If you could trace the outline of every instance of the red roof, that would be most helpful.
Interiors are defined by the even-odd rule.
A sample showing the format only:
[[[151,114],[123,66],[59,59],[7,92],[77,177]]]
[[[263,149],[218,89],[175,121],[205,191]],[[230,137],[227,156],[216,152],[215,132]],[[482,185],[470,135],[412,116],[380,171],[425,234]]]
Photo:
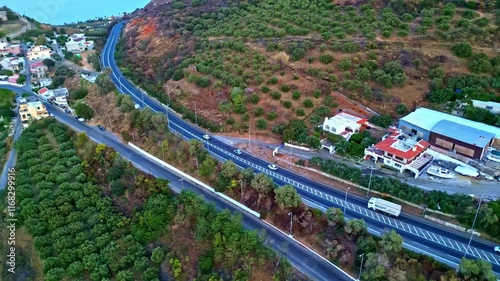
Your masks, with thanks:
[[[384,140],[380,142],[375,145],[376,148],[399,157],[406,159],[412,159],[418,155],[430,146],[430,144],[424,140],[418,141],[413,147],[406,150],[407,151],[403,150],[393,147],[393,144],[403,140],[398,139],[399,134],[392,134]]]
[[[39,67],[40,66],[44,66],[44,63],[39,61],[35,62],[32,62],[30,65],[31,68]]]
[[[38,91],[38,94],[42,95],[43,94],[49,91],[49,89],[45,87],[41,89]]]

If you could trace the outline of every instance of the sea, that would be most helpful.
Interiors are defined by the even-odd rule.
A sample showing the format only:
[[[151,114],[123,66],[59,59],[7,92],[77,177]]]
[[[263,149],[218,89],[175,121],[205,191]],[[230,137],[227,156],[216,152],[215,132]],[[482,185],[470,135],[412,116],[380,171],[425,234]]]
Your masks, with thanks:
[[[138,8],[142,8],[151,0],[0,0],[0,6],[6,6],[19,14],[28,16],[42,23],[57,25],[62,25],[66,23],[75,23],[79,21],[84,21],[98,17],[105,17],[121,15],[125,12],[127,13],[132,12]]]

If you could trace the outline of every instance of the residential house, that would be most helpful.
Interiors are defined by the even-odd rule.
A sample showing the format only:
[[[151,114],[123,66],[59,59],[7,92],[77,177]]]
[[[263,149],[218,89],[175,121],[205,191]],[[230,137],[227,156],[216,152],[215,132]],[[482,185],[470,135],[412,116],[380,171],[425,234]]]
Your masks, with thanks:
[[[7,49],[7,48],[9,44],[10,43],[0,42],[0,55],[5,56],[9,54],[8,50]]]
[[[0,65],[3,67],[1,68],[12,71],[20,71],[21,69],[21,67],[24,62],[24,60],[20,58],[12,57],[6,57],[0,61]]]
[[[488,101],[486,101],[472,100],[473,106],[476,107],[486,109],[495,114],[500,114],[500,103]]]
[[[30,61],[37,60],[43,60],[49,58],[50,60],[51,56],[51,49],[45,46],[40,45],[38,46],[34,46],[29,49],[27,53],[27,55]]]
[[[410,134],[427,141],[435,148],[439,151],[443,151],[453,158],[456,154],[470,159],[481,159],[485,154],[489,146],[493,146],[495,144],[500,145],[500,128],[473,121],[456,116],[424,108],[417,108],[415,111],[400,119],[398,125],[399,129]]]
[[[431,146],[427,141],[420,139],[420,140],[415,136],[410,136],[395,128],[390,128],[387,134],[384,136],[382,141],[365,149],[365,158],[369,158],[372,157],[376,162],[381,161],[386,165],[395,168],[401,173],[407,170],[413,173],[416,179],[432,161],[433,157],[425,152]]]
[[[21,54],[21,52],[22,52],[19,44],[13,44],[0,42],[0,55],[6,56],[10,55],[14,55],[15,56]]]
[[[19,76],[20,75],[16,74],[12,76],[9,76],[7,82],[16,84],[18,82]]]
[[[334,134],[339,135],[348,140],[352,134],[356,133],[362,130],[363,126],[367,126],[368,120],[345,112],[341,112],[331,117],[326,117],[324,122],[322,125],[323,130]]]
[[[0,11],[0,20],[3,21],[8,21],[7,12],[8,11]]]
[[[67,89],[68,88],[60,88],[52,90],[54,97],[54,104],[60,107],[68,107],[68,105],[67,98],[69,97],[69,93]]]
[[[32,75],[36,75],[36,77],[41,78],[47,77],[46,76],[46,71],[48,71],[48,67],[41,61],[34,61],[30,63],[30,72]]]
[[[29,102],[25,99],[23,98],[19,100],[20,104],[19,105],[19,115],[20,115],[23,126],[24,127],[28,127],[31,122],[35,120],[39,120],[43,118],[48,117],[49,115],[43,103],[39,101],[31,101]]]
[[[51,85],[52,83],[52,79],[50,78],[40,78],[42,79],[38,79],[39,88],[40,87],[46,87]]]
[[[53,97],[53,95],[52,91],[45,87],[44,87],[37,91],[38,95],[39,94],[43,100],[48,101]]]
[[[67,42],[66,43],[66,50],[70,52],[76,53],[81,52],[87,50],[92,50],[94,46],[94,42],[92,41],[87,41],[85,35],[86,34],[74,34],[69,37],[69,41]]]

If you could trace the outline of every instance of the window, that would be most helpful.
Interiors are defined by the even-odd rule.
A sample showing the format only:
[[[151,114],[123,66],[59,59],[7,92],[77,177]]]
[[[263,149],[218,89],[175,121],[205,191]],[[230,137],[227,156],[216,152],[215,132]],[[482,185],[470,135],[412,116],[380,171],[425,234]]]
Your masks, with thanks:
[[[491,106],[486,106],[486,109],[491,110],[494,108]]]
[[[446,149],[451,150],[453,147],[453,143],[449,141],[440,138],[436,138],[435,143],[435,145]]]
[[[398,168],[401,168],[402,165],[398,164],[399,163],[394,163],[394,166]]]
[[[455,151],[459,154],[472,158],[474,157],[474,150],[463,146],[457,145],[455,145]]]
[[[397,156],[395,156],[395,159],[400,160],[398,161],[404,162],[404,158]]]
[[[392,158],[393,154],[389,153],[387,153],[387,156]]]

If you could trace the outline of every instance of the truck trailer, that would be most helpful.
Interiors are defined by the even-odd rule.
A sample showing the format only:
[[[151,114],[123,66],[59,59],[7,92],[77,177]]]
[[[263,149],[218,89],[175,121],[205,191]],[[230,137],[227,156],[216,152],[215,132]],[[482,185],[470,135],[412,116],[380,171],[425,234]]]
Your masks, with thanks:
[[[371,197],[368,203],[368,208],[373,210],[376,211],[380,211],[393,216],[398,217],[401,211],[401,205],[396,204],[380,198]]]

